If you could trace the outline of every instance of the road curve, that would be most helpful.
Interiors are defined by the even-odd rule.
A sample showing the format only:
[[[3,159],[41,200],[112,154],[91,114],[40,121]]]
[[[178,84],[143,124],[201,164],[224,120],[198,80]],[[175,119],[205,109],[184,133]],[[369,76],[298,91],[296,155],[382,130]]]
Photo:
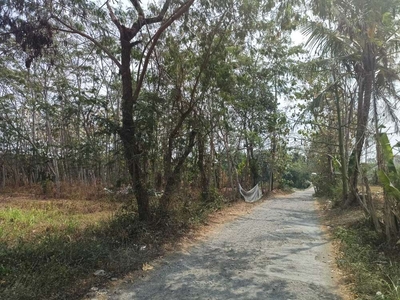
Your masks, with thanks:
[[[189,253],[176,253],[167,258],[147,276],[129,286],[128,285],[109,298],[115,300],[148,299],[156,300],[195,299],[282,299],[287,300],[302,299],[306,300],[341,299],[336,293],[329,265],[328,242],[321,231],[313,204],[312,189],[296,192],[290,195],[266,201],[254,209],[251,213],[225,225],[221,230],[205,241],[190,249]]]

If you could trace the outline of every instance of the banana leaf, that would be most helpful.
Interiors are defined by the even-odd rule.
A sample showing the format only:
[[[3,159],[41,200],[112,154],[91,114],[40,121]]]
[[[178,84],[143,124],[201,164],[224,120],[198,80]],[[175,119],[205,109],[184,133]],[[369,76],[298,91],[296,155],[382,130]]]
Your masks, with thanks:
[[[378,172],[378,177],[380,182],[383,186],[384,190],[390,195],[394,197],[397,201],[400,201],[400,193],[399,189],[395,187],[388,176],[384,171],[380,170]]]
[[[395,167],[394,161],[394,157],[392,149],[390,142],[386,133],[381,133],[380,136],[380,141],[384,162],[386,163],[388,172],[390,174],[397,174],[397,171]]]

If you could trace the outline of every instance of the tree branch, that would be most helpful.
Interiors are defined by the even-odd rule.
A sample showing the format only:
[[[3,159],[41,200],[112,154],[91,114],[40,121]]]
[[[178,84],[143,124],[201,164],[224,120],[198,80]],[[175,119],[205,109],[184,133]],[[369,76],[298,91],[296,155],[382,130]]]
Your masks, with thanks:
[[[138,41],[133,42],[130,44],[132,48],[141,43],[142,43],[142,40],[138,40]]]
[[[108,0],[106,3],[111,19],[115,25],[116,25],[120,32],[121,32],[121,25],[114,13],[111,6],[110,7]]]
[[[105,52],[114,63],[120,68],[122,67],[121,63],[118,60],[111,52],[109,49],[108,49],[95,39],[87,34],[77,29],[65,22],[61,20],[61,19],[54,15],[51,16],[51,17],[66,27],[71,30],[71,32],[79,35],[89,40],[98,47]]]
[[[151,24],[155,23],[160,22],[162,21],[168,9],[171,2],[171,0],[166,0],[161,11],[160,12],[158,16],[154,17],[146,18],[145,20],[145,24]]]
[[[143,65],[143,69],[141,71],[140,76],[135,89],[134,95],[134,99],[137,99],[141,90],[143,83],[144,78],[147,71],[147,68],[149,63],[150,57],[161,35],[171,24],[185,13],[190,7],[193,4],[194,0],[189,0],[186,2],[179,8],[168,18],[157,31],[153,38],[153,40],[151,44],[147,54]]]
[[[138,21],[137,21],[132,25],[131,29],[134,30],[138,31],[146,24],[152,24],[160,22],[163,20],[166,13],[170,5],[171,1],[172,0],[166,0],[158,16],[146,18],[145,17],[142,7],[140,5],[137,0],[131,0],[131,2],[134,6],[136,10],[138,13]],[[185,5],[184,3],[183,6]]]
[[[130,0],[130,1],[135,8],[136,12],[137,10],[138,16],[139,21],[143,21],[144,19],[144,12],[138,0]]]

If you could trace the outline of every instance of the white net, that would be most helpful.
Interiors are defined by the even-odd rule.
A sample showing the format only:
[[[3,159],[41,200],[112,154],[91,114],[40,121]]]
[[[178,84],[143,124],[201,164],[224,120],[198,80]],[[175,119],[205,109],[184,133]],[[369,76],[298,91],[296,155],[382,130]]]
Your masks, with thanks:
[[[240,184],[239,185],[239,189],[240,193],[244,198],[246,202],[254,202],[259,200],[262,196],[262,192],[260,188],[259,189],[259,184],[258,184],[250,190],[248,191],[244,190]]]

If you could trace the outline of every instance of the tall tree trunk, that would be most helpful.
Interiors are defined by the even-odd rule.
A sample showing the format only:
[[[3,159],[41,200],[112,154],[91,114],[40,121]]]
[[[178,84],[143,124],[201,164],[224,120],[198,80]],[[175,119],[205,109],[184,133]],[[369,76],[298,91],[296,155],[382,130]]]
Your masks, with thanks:
[[[360,160],[362,152],[369,119],[369,112],[370,108],[374,76],[375,64],[376,58],[373,52],[373,45],[369,42],[364,50],[363,61],[363,68],[360,82],[361,86],[361,89],[359,93],[359,99],[357,116],[356,144],[352,154],[353,162],[353,166],[352,175],[350,179],[351,189],[351,195],[344,204],[347,206],[354,204],[357,200],[358,183],[358,179],[360,172]]]
[[[130,67],[131,61],[131,52],[132,46],[128,38],[123,34],[126,30],[121,30],[121,66],[120,71],[122,82],[122,127],[119,132],[124,148],[124,154],[130,176],[131,176],[133,190],[138,206],[139,220],[146,221],[150,218],[149,198],[143,176],[144,175],[140,166],[141,158],[141,153],[139,143],[137,139],[135,126],[133,116],[133,107],[137,100],[134,97],[132,83],[132,75]]]
[[[347,163],[345,149],[345,143],[343,129],[341,110],[340,101],[340,97],[337,85],[336,84],[334,88],[335,96],[335,100],[337,117],[338,125],[339,145],[339,148],[341,167],[342,191],[342,197],[343,201],[347,201],[348,195],[348,184]],[[336,83],[336,77],[334,71],[333,72],[333,78]]]
[[[176,9],[170,17],[164,23],[162,21],[171,1],[166,0],[160,13],[157,17],[151,18],[145,18],[144,13],[139,2],[135,1],[134,5],[138,15],[138,20],[129,28],[120,24],[113,12],[111,7],[107,4],[111,18],[118,28],[120,33],[121,55],[121,61],[119,67],[122,83],[122,101],[121,105],[122,115],[122,127],[119,132],[124,148],[125,157],[129,172],[131,176],[134,192],[138,205],[139,219],[146,221],[150,218],[149,200],[146,185],[145,171],[142,166],[146,167],[147,163],[143,155],[139,139],[137,136],[134,120],[134,105],[138,100],[147,70],[150,58],[162,33],[176,20],[188,11],[194,0],[189,0]],[[148,49],[147,53],[141,63],[138,79],[134,92],[132,85],[132,75],[130,67],[131,63],[131,51],[136,42],[131,43],[132,40],[146,24],[158,23],[162,22],[162,24],[153,37]]]
[[[269,189],[271,192],[274,188],[275,180],[274,176],[275,162],[277,143],[277,135],[276,131],[277,115],[278,100],[277,95],[278,91],[277,86],[277,74],[275,70],[274,72],[274,108],[273,110],[274,124],[271,141],[271,153],[272,161],[270,175]]]

